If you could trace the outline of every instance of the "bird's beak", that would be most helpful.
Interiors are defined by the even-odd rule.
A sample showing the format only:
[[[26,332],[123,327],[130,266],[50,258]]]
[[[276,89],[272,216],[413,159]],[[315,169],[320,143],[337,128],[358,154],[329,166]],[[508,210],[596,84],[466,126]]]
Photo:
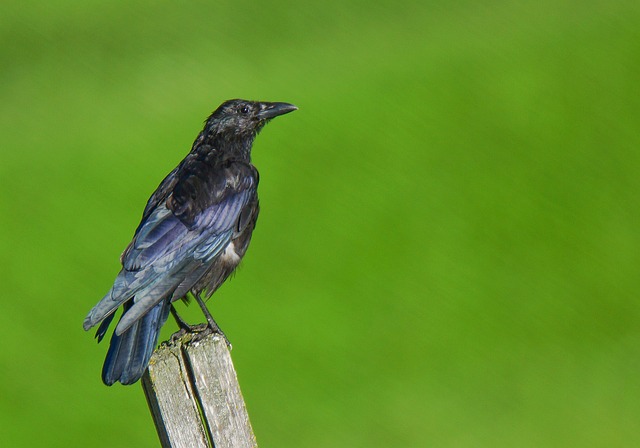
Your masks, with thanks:
[[[261,104],[261,111],[257,114],[258,118],[263,119],[270,119],[275,117],[281,115],[291,112],[298,109],[297,107],[291,104],[282,102],[265,102]]]

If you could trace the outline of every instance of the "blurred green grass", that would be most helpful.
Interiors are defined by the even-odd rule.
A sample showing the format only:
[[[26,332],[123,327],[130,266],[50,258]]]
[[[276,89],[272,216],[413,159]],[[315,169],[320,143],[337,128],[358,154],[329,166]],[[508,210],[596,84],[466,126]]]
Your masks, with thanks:
[[[188,151],[206,115],[225,99],[235,97],[294,102],[301,110],[269,125],[254,145],[254,161],[261,172],[261,217],[248,254],[236,278],[223,287],[209,305],[234,344],[234,359],[260,446],[299,447],[638,446],[640,409],[639,233],[640,3],[628,1],[493,2],[353,1],[310,4],[286,1],[257,5],[246,2],[4,2],[0,8],[0,175],[6,186],[0,202],[0,259],[5,298],[0,324],[5,344],[0,363],[0,426],[5,446],[158,446],[156,435],[140,387],[102,387],[99,374],[106,349],[81,330],[81,320],[116,277],[119,253],[128,243],[149,193]],[[193,322],[201,318],[193,306],[184,312]]]

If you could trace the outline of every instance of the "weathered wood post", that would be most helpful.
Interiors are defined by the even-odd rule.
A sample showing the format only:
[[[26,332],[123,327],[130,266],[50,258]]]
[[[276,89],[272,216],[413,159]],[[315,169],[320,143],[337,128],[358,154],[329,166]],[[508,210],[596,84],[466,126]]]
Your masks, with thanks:
[[[207,447],[224,448],[256,448],[257,444],[251,426],[227,345],[222,337],[207,330],[200,332],[179,333],[163,344],[153,353],[148,369],[142,379],[142,384],[162,446],[176,448],[180,447],[191,448]]]

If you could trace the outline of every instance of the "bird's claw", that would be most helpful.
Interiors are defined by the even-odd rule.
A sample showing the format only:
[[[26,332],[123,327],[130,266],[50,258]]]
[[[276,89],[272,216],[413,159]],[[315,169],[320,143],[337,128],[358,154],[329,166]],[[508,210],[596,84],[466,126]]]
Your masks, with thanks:
[[[201,340],[210,335],[215,334],[221,337],[224,341],[228,349],[231,350],[232,346],[229,340],[222,330],[218,326],[213,327],[208,323],[193,326],[193,330],[191,332],[193,335],[192,341],[197,342]]]

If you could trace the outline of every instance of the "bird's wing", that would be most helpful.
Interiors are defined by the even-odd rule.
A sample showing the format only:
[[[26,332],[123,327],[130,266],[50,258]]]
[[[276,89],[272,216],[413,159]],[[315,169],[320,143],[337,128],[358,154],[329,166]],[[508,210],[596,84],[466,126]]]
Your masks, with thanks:
[[[187,292],[205,271],[207,266],[224,250],[237,230],[242,208],[255,198],[258,180],[255,168],[247,164],[232,164],[222,169],[214,171],[214,175],[205,176],[200,173],[175,173],[178,179],[166,201],[159,202],[143,219],[131,243],[122,256],[123,267],[109,292],[91,311],[83,323],[86,330],[109,316],[122,304],[133,297],[135,302],[120,321],[116,331],[120,334],[162,300],[172,296],[176,290]]]
[[[160,203],[166,201],[167,197],[171,194],[174,188],[179,181],[181,172],[188,171],[188,167],[198,163],[194,160],[198,157],[195,152],[191,152],[182,160],[180,164],[169,173],[163,180],[148,200],[144,210],[141,222],[136,232],[141,228],[149,216],[157,207]],[[201,133],[194,143],[194,147],[199,145],[202,146],[203,134]]]

